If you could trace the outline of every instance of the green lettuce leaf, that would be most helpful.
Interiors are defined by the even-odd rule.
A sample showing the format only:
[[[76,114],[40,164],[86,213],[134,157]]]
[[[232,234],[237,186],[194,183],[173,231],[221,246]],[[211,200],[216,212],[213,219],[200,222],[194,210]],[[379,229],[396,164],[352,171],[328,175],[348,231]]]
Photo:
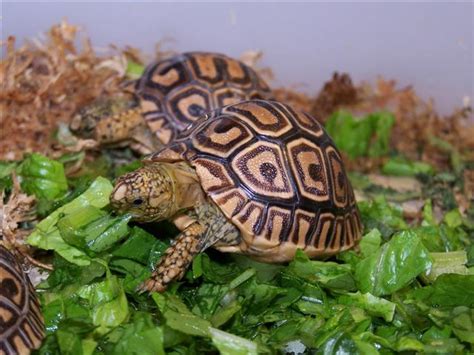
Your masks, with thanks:
[[[209,328],[211,338],[213,343],[222,355],[254,355],[258,354],[257,344],[244,338],[237,336],[215,328]]]
[[[92,207],[99,209],[105,207],[109,202],[109,196],[113,188],[110,182],[106,178],[98,177],[84,193],[77,197],[72,201],[62,206],[56,210],[38,224],[33,232],[27,239],[27,243],[42,249],[49,250],[53,250],[70,262],[82,266],[89,265],[91,261],[84,251],[66,242],[61,236],[60,230],[57,225],[60,218],[67,218],[74,215],[82,216],[83,210]],[[88,218],[95,217],[88,214]]]
[[[18,166],[17,170],[20,180],[22,188],[26,193],[35,195],[40,199],[52,200],[61,196],[68,190],[68,186],[64,170],[63,164],[59,162],[49,159],[41,154],[33,153],[26,156],[22,163]]]
[[[374,113],[362,118],[354,118],[350,113],[343,111],[338,111],[331,116],[326,123],[326,130],[333,139],[337,147],[346,153],[350,158],[354,158],[364,156],[370,156],[374,157],[386,155],[389,150],[389,141],[392,127],[395,121],[394,116],[387,112]]]
[[[465,307],[458,307],[453,310],[452,328],[454,333],[461,341],[466,342],[471,344],[471,347],[474,343],[474,309]]]
[[[324,287],[335,290],[346,290],[348,291],[356,289],[356,285],[349,265],[339,264],[332,262],[326,262],[314,260],[310,260],[306,254],[302,251],[298,250],[294,259],[290,264],[288,270],[298,276],[312,283],[318,283]]]
[[[210,331],[211,323],[191,313],[184,303],[181,302],[176,296],[153,293],[152,297],[158,306],[166,321],[166,324],[171,328],[189,335],[194,335],[204,337],[210,337]]]
[[[362,256],[366,257],[376,252],[380,247],[381,241],[382,243],[381,233],[376,229],[372,229],[371,231],[363,236],[359,244],[360,251]]]
[[[109,353],[114,354],[132,354],[137,353],[149,355],[164,355],[164,335],[163,328],[155,324],[150,313],[142,312],[134,312],[132,321],[115,329],[112,333],[107,335],[107,340],[114,344],[112,349],[110,349]]]
[[[458,274],[467,275],[469,272],[465,264],[467,263],[467,256],[465,251],[455,251],[457,252],[435,253],[429,253],[432,260],[432,264],[431,268],[427,271],[425,275],[428,282],[432,282],[437,279],[440,275],[454,273]]]
[[[103,281],[83,286],[78,292],[79,297],[87,300],[92,308],[91,310],[92,320],[93,324],[98,327],[96,331],[100,334],[104,334],[125,321],[129,315],[129,308],[123,287],[120,283],[119,279],[114,275],[108,274],[107,278]]]
[[[390,322],[392,321],[394,316],[396,304],[382,298],[376,297],[369,293],[362,294],[358,292],[356,293],[349,293],[339,298],[339,302],[343,304],[355,305],[365,310],[369,314],[378,317],[382,317],[385,321]]]
[[[141,64],[135,62],[131,60],[127,60],[127,64],[126,71],[127,76],[132,79],[138,79],[143,73],[145,69],[145,67]]]
[[[358,263],[355,271],[355,275],[360,291],[365,293],[369,292],[376,296],[390,294],[406,286],[424,271],[430,268],[432,263],[428,252],[416,234],[410,231],[402,231],[393,236],[389,242],[385,244],[375,253],[370,255]]]
[[[17,166],[17,162],[0,161],[0,191],[4,189],[8,189],[11,188],[12,184],[11,174],[14,172]]]
[[[384,164],[382,168],[382,172],[387,175],[402,176],[415,176],[419,174],[434,174],[434,170],[433,167],[426,163],[422,162],[411,161],[400,157],[395,157],[390,159]]]
[[[367,230],[376,229],[381,233],[384,239],[388,239],[392,234],[401,229],[405,229],[408,227],[403,218],[402,210],[399,206],[388,203],[382,194],[369,202],[363,201],[358,204],[362,217],[363,224]]]
[[[444,306],[461,306],[474,307],[474,275],[442,274],[436,279],[432,285],[418,289],[412,290],[411,295],[415,298],[421,300],[435,307]]]

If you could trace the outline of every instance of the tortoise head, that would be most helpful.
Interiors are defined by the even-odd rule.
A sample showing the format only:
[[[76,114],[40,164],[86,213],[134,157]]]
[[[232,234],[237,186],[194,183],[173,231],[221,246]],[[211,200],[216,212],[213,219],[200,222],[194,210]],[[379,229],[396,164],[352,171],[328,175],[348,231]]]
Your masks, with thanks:
[[[175,188],[174,181],[168,171],[160,163],[152,163],[132,172],[119,177],[111,194],[110,199],[112,208],[119,213],[127,213],[131,214],[133,219],[140,222],[148,222],[164,220],[174,215],[177,210]]]
[[[131,129],[136,125],[135,121],[140,120],[140,114],[138,101],[135,97],[129,96],[127,97],[118,97],[98,99],[90,104],[79,109],[72,119],[69,127],[73,134],[84,139],[94,139],[100,143],[109,144],[116,143],[129,138]]]

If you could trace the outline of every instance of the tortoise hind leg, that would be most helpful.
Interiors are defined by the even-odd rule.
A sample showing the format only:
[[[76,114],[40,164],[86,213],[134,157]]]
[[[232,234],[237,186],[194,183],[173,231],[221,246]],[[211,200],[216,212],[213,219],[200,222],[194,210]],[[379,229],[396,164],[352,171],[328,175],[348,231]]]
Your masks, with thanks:
[[[195,222],[189,226],[175,239],[170,247],[166,251],[150,278],[140,286],[139,291],[143,292],[147,291],[152,292],[164,292],[169,284],[173,281],[181,279],[195,256],[201,251],[201,238],[206,230],[200,223]]]

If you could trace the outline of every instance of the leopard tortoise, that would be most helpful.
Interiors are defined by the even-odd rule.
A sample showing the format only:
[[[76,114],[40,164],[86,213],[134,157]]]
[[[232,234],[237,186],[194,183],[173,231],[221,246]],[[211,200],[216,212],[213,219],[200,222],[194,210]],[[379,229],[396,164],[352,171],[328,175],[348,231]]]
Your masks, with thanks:
[[[149,280],[141,286],[141,290],[163,291],[171,281],[180,279],[196,254],[211,246],[220,251],[242,253],[264,262],[283,262],[291,260],[299,248],[311,258],[324,258],[354,246],[361,237],[362,226],[352,187],[346,175],[341,156],[331,139],[316,119],[285,104],[274,101],[252,100],[223,107],[201,118],[192,125],[175,141],[161,150],[145,158],[143,167],[118,178],[111,196],[111,206],[120,213],[129,212],[137,221],[146,222],[170,219],[182,232],[166,252]]]
[[[35,291],[28,277],[24,272],[21,266],[13,254],[8,251],[4,246],[0,245],[0,354],[29,354],[31,350],[39,348],[44,335],[44,323],[39,304]]]
[[[170,142],[180,132],[206,112],[227,105],[250,99],[269,99],[271,94],[268,86],[264,81],[253,69],[241,62],[221,54],[202,52],[189,52],[151,63],[145,70],[143,75],[136,82],[133,89],[134,95],[128,98],[118,97],[98,100],[80,110],[73,118],[70,124],[71,131],[79,137],[93,139],[101,146],[118,146],[129,145],[135,150],[142,153],[150,153]]]

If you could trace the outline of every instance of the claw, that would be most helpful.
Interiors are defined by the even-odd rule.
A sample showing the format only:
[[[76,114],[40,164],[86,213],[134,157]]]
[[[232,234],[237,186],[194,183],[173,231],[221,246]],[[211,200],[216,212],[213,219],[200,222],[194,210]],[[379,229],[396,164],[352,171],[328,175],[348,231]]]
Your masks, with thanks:
[[[136,291],[140,294],[147,292],[151,293],[152,292],[157,292],[161,293],[165,291],[167,287],[166,286],[166,285],[159,281],[152,278],[147,280],[138,286]]]
[[[147,283],[143,283],[141,284],[136,288],[136,292],[140,295],[141,295],[147,291],[146,284]]]

